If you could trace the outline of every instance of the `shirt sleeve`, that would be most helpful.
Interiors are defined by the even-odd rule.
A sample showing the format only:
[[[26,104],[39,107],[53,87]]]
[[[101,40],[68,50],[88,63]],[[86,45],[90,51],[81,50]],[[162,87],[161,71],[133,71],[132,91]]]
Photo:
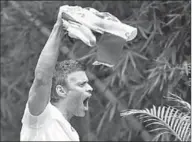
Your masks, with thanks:
[[[51,118],[51,106],[50,102],[49,102],[42,113],[40,115],[36,116],[32,115],[29,110],[28,103],[27,103],[25,108],[24,113],[22,120],[22,123],[28,126],[29,127],[34,128],[38,128],[42,127],[45,122]]]

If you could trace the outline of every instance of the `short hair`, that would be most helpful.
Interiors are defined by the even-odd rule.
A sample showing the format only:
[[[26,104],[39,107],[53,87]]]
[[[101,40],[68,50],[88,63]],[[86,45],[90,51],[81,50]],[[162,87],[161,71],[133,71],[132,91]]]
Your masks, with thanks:
[[[54,103],[58,102],[60,100],[60,96],[57,94],[56,90],[56,86],[59,85],[63,86],[67,86],[66,77],[67,79],[68,74],[69,74],[76,71],[85,71],[85,66],[79,62],[75,60],[63,60],[65,61],[57,62],[57,63],[55,67],[55,71],[52,79],[51,98],[51,100],[50,101]]]

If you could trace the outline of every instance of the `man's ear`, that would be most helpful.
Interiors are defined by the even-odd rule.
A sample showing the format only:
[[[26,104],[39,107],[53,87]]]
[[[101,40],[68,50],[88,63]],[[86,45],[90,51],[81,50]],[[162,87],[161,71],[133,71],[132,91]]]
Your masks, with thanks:
[[[56,91],[59,96],[65,98],[67,95],[66,88],[62,87],[64,86],[58,85],[56,87]]]

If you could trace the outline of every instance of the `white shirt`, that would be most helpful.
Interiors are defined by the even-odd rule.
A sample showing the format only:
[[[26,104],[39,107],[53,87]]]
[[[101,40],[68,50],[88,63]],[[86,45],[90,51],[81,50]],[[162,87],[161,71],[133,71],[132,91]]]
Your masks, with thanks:
[[[59,110],[49,102],[44,111],[38,116],[34,116],[31,114],[30,113],[28,108],[28,104],[27,102],[26,106],[22,120],[22,127],[20,135],[20,141],[79,141],[79,136],[78,134],[68,121],[67,121]]]

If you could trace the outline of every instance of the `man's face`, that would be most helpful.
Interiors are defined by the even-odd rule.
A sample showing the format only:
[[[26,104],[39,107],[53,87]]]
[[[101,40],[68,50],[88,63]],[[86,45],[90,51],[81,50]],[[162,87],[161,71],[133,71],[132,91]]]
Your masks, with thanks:
[[[71,73],[67,76],[68,89],[68,94],[65,100],[67,103],[67,111],[71,113],[76,116],[81,116],[81,117],[85,116],[85,111],[89,110],[88,109],[88,103],[89,99],[91,96],[92,87],[88,84],[88,80],[87,76],[84,71],[78,71]]]

